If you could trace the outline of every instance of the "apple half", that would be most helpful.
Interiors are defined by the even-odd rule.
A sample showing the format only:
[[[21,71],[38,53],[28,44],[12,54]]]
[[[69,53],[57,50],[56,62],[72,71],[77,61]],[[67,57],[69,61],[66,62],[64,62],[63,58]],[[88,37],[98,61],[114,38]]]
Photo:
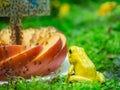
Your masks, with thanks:
[[[0,34],[2,34],[2,36],[0,36],[0,45],[1,43],[0,50],[0,80],[7,80],[8,77],[7,76],[11,77],[16,76],[20,76],[28,79],[29,78],[32,76],[42,76],[47,75],[52,72],[53,72],[59,68],[62,63],[65,59],[67,52],[67,48],[66,39],[64,35],[53,27],[46,27],[48,28],[32,29],[32,28],[25,30],[23,30],[23,41],[22,45],[11,45],[11,41],[9,31],[9,29],[0,31]]]

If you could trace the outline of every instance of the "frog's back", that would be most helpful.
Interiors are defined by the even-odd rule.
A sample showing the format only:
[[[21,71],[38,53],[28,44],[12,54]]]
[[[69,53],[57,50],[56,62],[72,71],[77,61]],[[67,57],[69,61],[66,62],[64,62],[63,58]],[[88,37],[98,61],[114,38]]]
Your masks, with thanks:
[[[75,66],[75,73],[76,75],[80,75],[91,79],[95,79],[96,75],[96,70],[95,66],[89,58],[85,52],[83,48],[79,48],[78,52],[79,51],[78,55],[79,54],[78,62]]]

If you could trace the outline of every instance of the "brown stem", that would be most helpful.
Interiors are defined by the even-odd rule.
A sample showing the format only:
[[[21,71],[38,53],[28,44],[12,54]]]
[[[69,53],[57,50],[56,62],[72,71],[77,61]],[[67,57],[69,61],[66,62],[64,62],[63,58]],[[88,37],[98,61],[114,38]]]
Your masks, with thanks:
[[[21,45],[22,43],[22,33],[21,29],[22,31],[21,26],[16,25],[12,25],[11,28],[12,33],[11,34],[12,44],[14,44]]]
[[[21,18],[16,18],[15,20],[15,17],[11,17],[10,19],[11,29],[11,34],[12,44],[13,44],[21,45],[22,43],[22,38],[23,40],[22,35],[22,31]]]

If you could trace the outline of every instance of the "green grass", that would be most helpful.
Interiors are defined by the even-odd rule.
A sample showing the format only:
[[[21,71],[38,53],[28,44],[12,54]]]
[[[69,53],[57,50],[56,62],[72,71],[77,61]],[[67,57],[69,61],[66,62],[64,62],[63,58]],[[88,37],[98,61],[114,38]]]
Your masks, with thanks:
[[[0,86],[0,90],[119,90],[120,88],[120,82],[116,79],[111,80],[107,80],[105,83],[95,82],[80,82],[68,83],[64,83],[65,79],[65,76],[61,76],[63,77],[58,77],[54,79],[46,80],[41,79],[40,77],[32,78],[31,77],[31,81],[27,81],[24,79],[18,78],[11,82],[11,80],[8,84],[4,84]]]
[[[50,90],[120,90],[120,37],[120,17],[119,15],[120,11],[116,9],[112,14],[107,15],[103,17],[98,17],[97,12],[98,8],[92,6],[85,8],[87,7],[82,7],[74,5],[70,6],[72,7],[70,12],[68,16],[63,18],[58,18],[57,16],[39,17],[24,17],[23,22],[23,28],[29,28],[31,27],[36,28],[49,26],[53,26],[57,28],[64,33],[67,39],[68,47],[73,46],[71,45],[76,45],[84,48],[90,58],[94,63],[96,66],[97,70],[101,71],[105,76],[107,80],[106,81],[105,83],[95,82],[82,82],[68,83],[64,84],[64,79],[65,81],[66,76],[59,77],[54,79],[55,80],[51,79],[46,81],[41,79],[40,77],[36,78],[31,78],[31,81],[29,82],[23,79],[22,80],[18,79],[8,83],[9,84],[4,84],[0,86],[0,90]],[[6,22],[0,22],[0,28],[4,28],[8,27],[8,23],[7,25]]]

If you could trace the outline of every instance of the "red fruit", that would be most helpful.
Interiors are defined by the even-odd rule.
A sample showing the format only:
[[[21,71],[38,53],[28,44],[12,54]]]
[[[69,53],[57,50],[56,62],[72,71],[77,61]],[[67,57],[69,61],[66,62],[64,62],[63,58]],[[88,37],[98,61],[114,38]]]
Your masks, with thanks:
[[[8,58],[3,61],[0,62],[0,80],[3,80],[7,78],[6,75],[14,76],[15,75],[16,76],[20,74],[19,68],[24,67],[35,58],[36,58],[36,57],[42,50],[42,46],[40,45],[29,49],[17,54],[12,56]]]

